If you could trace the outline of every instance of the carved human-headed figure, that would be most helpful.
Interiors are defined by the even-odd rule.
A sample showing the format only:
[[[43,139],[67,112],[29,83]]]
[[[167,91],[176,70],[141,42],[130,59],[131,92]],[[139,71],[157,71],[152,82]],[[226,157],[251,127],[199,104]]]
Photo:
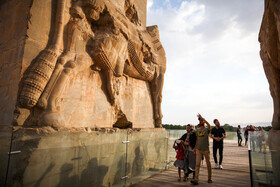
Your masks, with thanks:
[[[87,44],[90,39],[94,38],[94,34],[92,31],[91,26],[88,22],[85,14],[83,9],[84,1],[74,1],[69,11],[70,17],[67,27],[66,45],[64,51],[58,59],[55,69],[39,101],[38,105],[46,109],[40,123],[54,126],[63,125],[63,116],[60,111],[59,101],[61,97],[65,87],[69,82],[72,77],[79,72],[84,71],[91,66],[93,62],[91,58],[87,52]],[[99,19],[98,17],[95,13],[95,18]]]

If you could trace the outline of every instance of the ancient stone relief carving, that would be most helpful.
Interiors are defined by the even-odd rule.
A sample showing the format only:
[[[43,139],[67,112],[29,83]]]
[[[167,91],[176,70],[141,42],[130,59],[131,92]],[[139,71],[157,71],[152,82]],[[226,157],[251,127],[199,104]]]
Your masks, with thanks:
[[[118,104],[118,99],[120,85],[117,77],[127,76],[149,82],[153,104],[155,127],[161,127],[161,121],[162,117],[161,108],[161,104],[164,75],[166,68],[166,63],[165,52],[159,40],[159,34],[157,26],[148,27],[144,30],[139,20],[136,8],[130,0],[126,0],[122,8],[115,6],[107,0],[84,0],[72,1],[70,11],[69,9],[70,18],[66,26],[66,45],[61,55],[59,52],[59,47],[63,39],[63,15],[65,4],[65,0],[58,0],[55,35],[51,46],[46,48],[31,69],[27,77],[23,83],[23,88],[19,96],[21,107],[30,108],[35,106],[45,109],[40,122],[45,125],[59,126],[63,124],[63,115],[60,114],[59,100],[64,90],[70,79],[78,73],[90,68],[93,71],[99,71],[105,75],[107,92],[110,99],[110,104],[115,107],[117,116],[125,117],[121,111]],[[114,125],[118,128],[118,122]]]
[[[23,107],[30,108],[35,106],[44,89],[50,78],[54,69],[57,59],[59,55],[59,48],[62,41],[63,33],[63,11],[65,6],[66,0],[58,0],[57,3],[56,18],[54,34],[52,41],[50,45],[46,47],[46,49],[42,51],[37,60],[31,68],[30,72],[27,77],[24,81],[24,85],[19,97],[20,102]]]

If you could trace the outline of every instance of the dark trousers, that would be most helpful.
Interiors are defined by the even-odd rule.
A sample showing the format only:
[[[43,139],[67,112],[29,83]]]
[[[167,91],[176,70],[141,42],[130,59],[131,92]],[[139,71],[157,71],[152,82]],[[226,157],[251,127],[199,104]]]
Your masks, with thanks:
[[[238,146],[241,146],[242,140],[242,139],[241,135],[238,135]]]
[[[247,145],[248,139],[248,135],[244,135],[245,141],[245,147]]]
[[[213,155],[215,163],[217,163],[217,149],[219,149],[219,165],[223,164],[222,163],[223,157],[223,143],[213,143]]]

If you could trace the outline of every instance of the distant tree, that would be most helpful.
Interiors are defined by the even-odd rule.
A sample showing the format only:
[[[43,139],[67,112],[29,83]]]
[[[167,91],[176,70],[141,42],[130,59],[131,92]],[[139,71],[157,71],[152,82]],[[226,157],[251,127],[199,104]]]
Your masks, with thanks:
[[[224,125],[220,127],[223,127],[225,131],[230,132],[235,132],[237,129],[237,127],[234,127],[228,124],[224,124]]]
[[[237,128],[238,127],[234,127],[228,124],[225,124],[221,127],[223,127],[225,131],[230,132],[236,132]],[[273,127],[270,126],[261,127],[264,129],[262,130],[268,131]]]
[[[186,125],[182,125],[168,124],[163,124],[163,126],[162,124],[163,128],[168,129],[176,129],[180,130],[181,129],[185,130],[186,129]],[[224,125],[220,127],[223,127],[225,131],[230,132],[236,132],[237,128],[238,127],[234,127],[228,124],[224,124]],[[267,127],[263,127],[263,128],[265,131],[269,131],[271,128],[271,126],[265,126]]]
[[[186,129],[186,125],[182,125],[184,126],[180,125],[166,124],[161,125],[164,127],[162,128],[169,129]]]
[[[269,126],[265,126],[267,127],[263,127],[262,126],[263,130],[268,131],[273,127]]]

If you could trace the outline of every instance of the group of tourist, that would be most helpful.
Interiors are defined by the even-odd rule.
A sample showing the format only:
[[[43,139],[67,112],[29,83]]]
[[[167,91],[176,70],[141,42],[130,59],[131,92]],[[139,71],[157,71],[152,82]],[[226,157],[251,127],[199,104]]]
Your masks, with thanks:
[[[210,162],[209,137],[213,139],[213,156],[215,163],[215,169],[223,169],[222,163],[223,159],[223,139],[227,137],[225,130],[221,127],[218,119],[214,119],[213,122],[215,126],[211,129],[211,125],[199,114],[197,116],[200,123],[195,127],[189,124],[186,127],[187,132],[179,139],[174,142],[173,147],[177,152],[176,157],[176,161],[174,162],[174,166],[178,167],[178,173],[179,177],[178,181],[181,181],[181,170],[184,170],[184,175],[183,180],[186,181],[190,174],[193,173],[191,183],[195,185],[199,184],[199,173],[201,161],[205,158],[208,172],[208,183],[212,183],[212,170]],[[262,143],[264,140],[264,132],[262,127],[255,128],[255,127],[251,125],[244,128],[245,146],[247,145],[249,133],[251,131],[255,132],[250,138],[250,143],[252,147],[253,151],[255,151],[255,141],[261,152],[262,147]],[[242,146],[242,133],[240,125],[238,125],[237,132],[238,142],[238,146]],[[219,163],[217,157],[217,152],[219,149]]]
[[[209,134],[213,141],[213,155],[215,163],[215,168],[223,169],[222,165],[223,155],[223,139],[226,138],[226,133],[224,129],[220,125],[219,121],[216,119],[212,120],[215,125],[211,130],[211,126],[199,113],[198,115],[199,124],[195,128],[189,124],[186,127],[187,132],[179,139],[174,142],[173,147],[177,152],[176,156],[177,160],[174,163],[175,166],[178,167],[178,173],[179,177],[178,181],[181,181],[181,170],[185,171],[184,172],[184,176],[183,180],[186,181],[189,175],[193,172],[193,178],[191,181],[192,184],[197,185],[199,182],[199,175],[200,165],[203,158],[205,158],[208,172],[208,183],[212,183],[212,170],[210,161],[209,138]],[[219,163],[217,160],[217,151],[219,148]]]
[[[257,128],[252,125],[249,125],[244,128],[245,147],[248,144],[249,132],[251,132],[250,142],[249,142],[251,146],[253,151],[255,151],[256,144],[259,148],[260,153],[262,151],[263,143],[265,140],[265,133],[262,127],[261,126],[257,127]],[[241,134],[242,136],[242,133],[240,125],[238,125],[237,132],[238,142],[238,146],[242,146],[242,142],[243,140]]]

